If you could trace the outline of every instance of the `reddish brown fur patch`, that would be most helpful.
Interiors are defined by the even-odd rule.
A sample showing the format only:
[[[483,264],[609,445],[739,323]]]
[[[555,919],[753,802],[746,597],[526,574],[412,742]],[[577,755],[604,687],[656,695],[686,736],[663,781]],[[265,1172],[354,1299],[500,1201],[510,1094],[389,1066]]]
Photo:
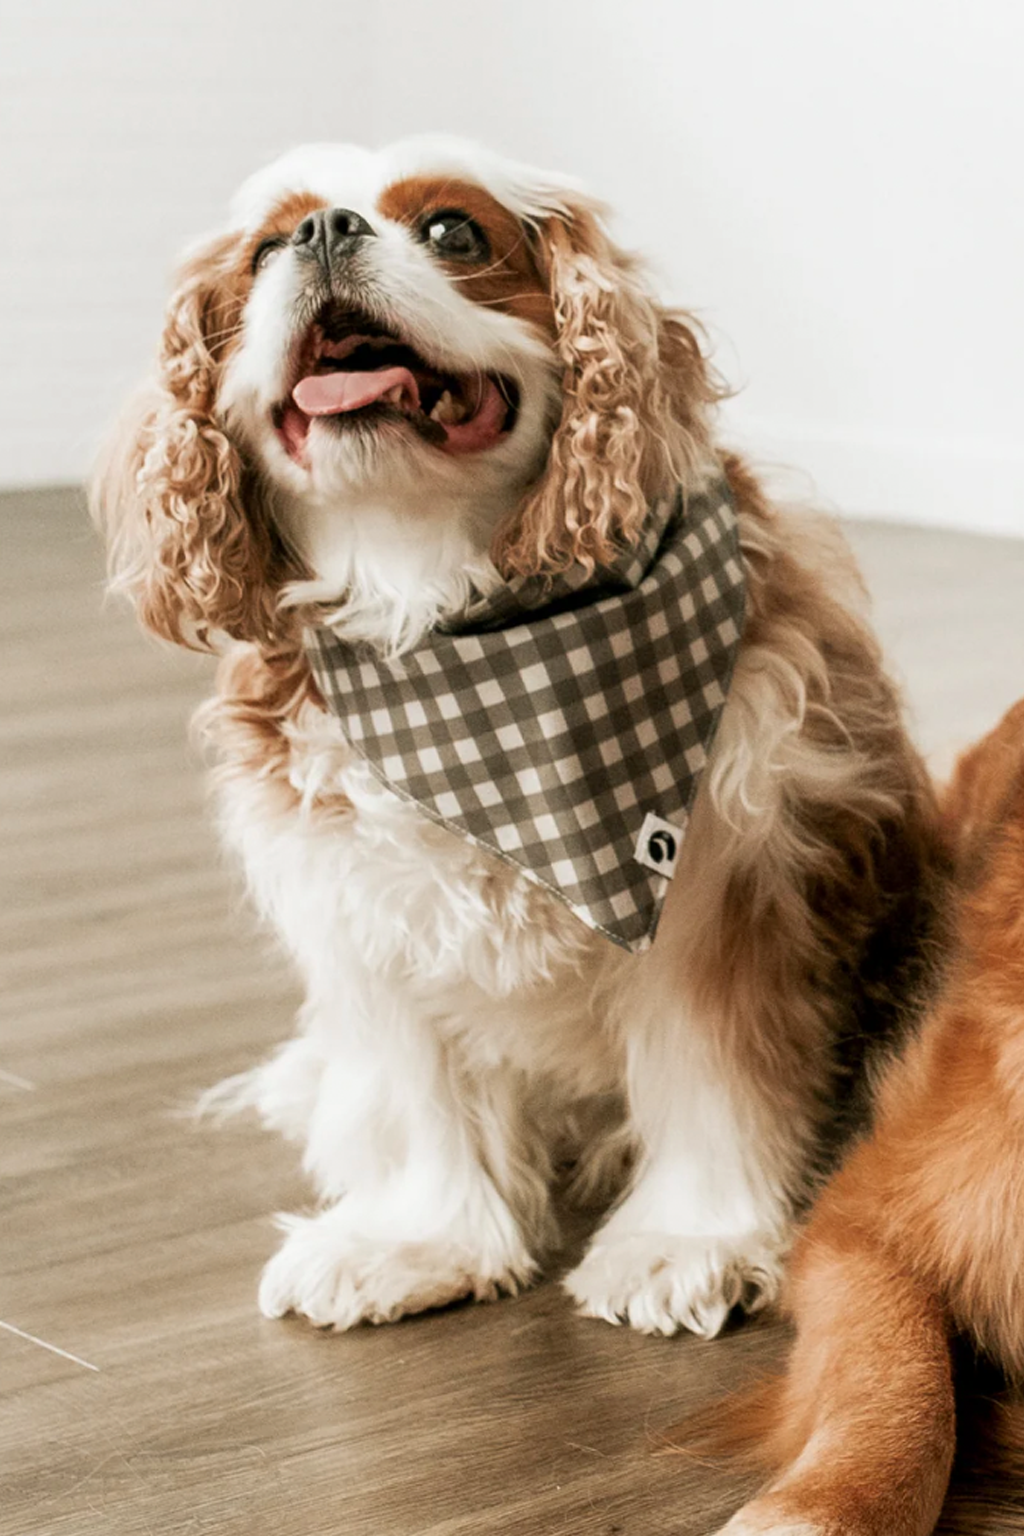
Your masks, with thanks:
[[[247,244],[241,236],[231,233],[212,240],[182,263],[177,275],[177,286],[171,299],[161,345],[161,361],[170,374],[168,381],[175,393],[186,394],[212,405],[225,361],[240,338],[240,321],[252,284]],[[175,365],[181,358],[191,367],[198,358],[203,366],[186,374]]]
[[[746,1512],[752,1530],[784,1517],[854,1536],[927,1536],[939,1515],[953,1453],[954,1433],[949,1336],[964,1331],[1012,1377],[1024,1376],[1024,715],[1022,702],[962,762],[946,800],[946,818],[959,843],[962,877],[969,887],[961,898],[955,956],[943,991],[916,1039],[881,1087],[875,1129],[826,1188],[794,1256],[790,1302],[799,1333],[771,1427],[752,1417],[764,1438],[764,1458],[783,1473]],[[994,1529],[955,1507],[945,1515],[944,1531]]]
[[[951,838],[965,867],[969,870],[982,857],[993,830],[1004,818],[1007,805],[1023,769],[1021,743],[1024,739],[1024,699],[1009,710],[995,730],[962,757],[945,799],[944,814]]]
[[[299,192],[285,195],[272,207],[245,243],[239,259],[238,277],[246,279],[246,296],[252,285],[252,264],[256,251],[263,240],[277,236],[290,239],[301,222],[311,213],[328,205],[324,199],[308,192]]]
[[[327,206],[326,199],[309,192],[288,193],[274,205],[262,221],[259,229],[253,238],[252,245],[253,250],[261,239],[276,235],[291,236],[302,220],[312,213]]]
[[[326,205],[323,199],[305,192],[286,195],[273,206],[256,230],[247,236],[229,235],[202,251],[193,262],[197,276],[204,280],[210,292],[205,319],[205,333],[210,352],[222,370],[240,336],[240,322],[253,285],[254,277],[252,265],[256,250],[264,239],[275,236],[289,237],[308,214]]]
[[[385,190],[378,201],[378,211],[387,218],[415,229],[427,215],[447,209],[464,210],[486,233],[491,249],[490,260],[478,265],[452,261],[443,264],[450,277],[458,283],[460,292],[477,304],[496,308],[536,325],[553,338],[557,332],[549,288],[522,223],[483,188],[455,179],[422,176],[403,179]]]

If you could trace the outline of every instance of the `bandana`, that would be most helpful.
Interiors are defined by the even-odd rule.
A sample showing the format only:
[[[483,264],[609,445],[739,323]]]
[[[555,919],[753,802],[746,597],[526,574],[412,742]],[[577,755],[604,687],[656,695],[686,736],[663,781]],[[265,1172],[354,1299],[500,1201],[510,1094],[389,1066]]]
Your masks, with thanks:
[[[724,480],[698,495],[679,493],[651,508],[639,544],[591,574],[578,566],[555,578],[528,578],[501,584],[397,658],[384,658],[368,645],[347,643],[325,626],[308,632],[308,659],[323,697],[375,777],[434,821],[511,863],[569,905],[581,922],[635,953],[650,948],[727,693],[742,632],[745,592],[735,513]]]

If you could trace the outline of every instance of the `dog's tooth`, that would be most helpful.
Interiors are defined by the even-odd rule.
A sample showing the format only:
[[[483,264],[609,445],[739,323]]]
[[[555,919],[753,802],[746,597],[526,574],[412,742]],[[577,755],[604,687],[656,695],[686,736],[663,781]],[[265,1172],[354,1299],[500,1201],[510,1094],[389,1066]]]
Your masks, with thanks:
[[[403,392],[403,385],[397,384],[385,393],[384,399],[397,406],[401,405]]]
[[[443,424],[452,424],[458,419],[456,413],[456,405],[449,390],[445,390],[430,413],[431,419]]]

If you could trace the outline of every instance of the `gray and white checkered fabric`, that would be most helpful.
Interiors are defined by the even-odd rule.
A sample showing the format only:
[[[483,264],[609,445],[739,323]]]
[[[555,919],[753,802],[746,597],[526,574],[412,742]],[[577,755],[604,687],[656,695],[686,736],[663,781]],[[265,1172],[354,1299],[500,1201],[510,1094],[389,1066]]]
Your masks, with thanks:
[[[553,581],[509,583],[471,605],[456,625],[434,631],[398,659],[384,659],[368,646],[349,644],[324,626],[308,631],[308,656],[322,695],[377,778],[436,822],[511,862],[566,902],[585,924],[632,951],[644,951],[652,943],[675,860],[728,689],[743,627],[745,590],[734,508],[723,480],[704,493],[659,503],[651,512],[640,545],[591,577],[577,569]]]

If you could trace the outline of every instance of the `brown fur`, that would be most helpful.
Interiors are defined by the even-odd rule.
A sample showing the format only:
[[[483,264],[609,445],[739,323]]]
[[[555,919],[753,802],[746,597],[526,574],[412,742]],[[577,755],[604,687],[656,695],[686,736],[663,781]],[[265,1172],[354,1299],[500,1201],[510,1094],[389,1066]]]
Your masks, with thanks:
[[[217,672],[216,696],[200,710],[195,723],[199,734],[214,743],[220,760],[228,771],[261,782],[267,811],[275,815],[299,808],[300,797],[289,777],[291,754],[286,727],[307,704],[323,708],[323,703],[300,646],[296,644],[272,651],[253,646],[233,646],[222,659]]]
[[[279,199],[258,229],[245,236],[227,233],[208,242],[182,263],[168,307],[154,382],[135,397],[94,478],[91,496],[92,511],[107,533],[112,582],[132,598],[142,624],[161,637],[198,649],[211,649],[214,632],[277,646],[296,626],[277,609],[282,585],[303,573],[284,547],[267,510],[258,476],[245,462],[217,416],[217,398],[226,365],[238,341],[244,309],[252,287],[252,258],[261,240],[274,234],[288,235],[322,200],[306,192]]]
[[[490,260],[481,264],[450,262],[446,264],[450,278],[458,284],[461,294],[479,304],[500,309],[536,326],[552,339],[557,333],[551,293],[523,224],[484,189],[459,179],[423,176],[406,178],[386,189],[378,200],[378,209],[385,217],[410,226],[418,226],[433,212],[456,209],[466,212],[486,232],[491,250]]]
[[[212,632],[277,644],[285,626],[277,608],[281,585],[299,573],[290,561],[266,509],[259,481],[218,419],[216,401],[225,363],[235,342],[249,286],[250,242],[229,234],[210,242],[183,264],[169,306],[158,356],[155,384],[137,396],[94,481],[91,498],[94,514],[107,532],[112,583],[131,597],[142,624],[160,636],[197,649],[210,649]]]
[[[722,393],[701,353],[695,323],[652,302],[631,258],[612,243],[593,212],[581,205],[565,217],[553,216],[538,225],[536,239],[554,305],[564,404],[544,475],[513,519],[498,532],[492,554],[505,575],[557,572],[577,562],[590,566],[610,561],[618,550],[636,538],[653,498],[684,479],[706,458],[710,448],[707,408]]]
[[[728,869],[720,908],[708,902],[709,920],[703,942],[694,946],[688,980],[700,1012],[719,1017],[722,977],[729,977],[729,1009],[722,1026],[739,1031],[738,1058],[753,1062],[780,1102],[799,1097],[816,1071],[832,1122],[831,1143],[839,1142],[865,1108],[851,1088],[873,1041],[902,1032],[909,1013],[908,997],[923,988],[930,967],[926,943],[945,899],[946,848],[938,830],[933,791],[923,765],[903,732],[898,695],[884,672],[877,642],[855,612],[825,589],[819,572],[801,562],[780,537],[780,519],[743,461],[729,455],[724,466],[738,511],[759,527],[763,548],[747,548],[749,579],[745,643],[775,656],[790,655],[807,691],[803,741],[845,763],[852,757],[862,765],[857,780],[845,775],[841,792],[829,780],[817,786],[793,776],[793,802],[788,808],[788,838],[773,850],[753,846]],[[844,1020],[839,1054],[822,1036],[822,1011]],[[833,578],[838,583],[845,557],[836,549]]]
[[[308,215],[327,205],[323,198],[308,192],[298,192],[285,196],[276,202],[248,243],[249,262],[262,239],[277,235],[289,238]]]
[[[794,1255],[789,1298],[798,1336],[784,1381],[759,1389],[747,1403],[726,1404],[687,1438],[755,1445],[757,1457],[782,1473],[737,1520],[737,1532],[770,1531],[800,1520],[823,1536],[925,1536],[934,1529],[946,1492],[955,1441],[951,1337],[962,1332],[1012,1379],[1024,1377],[1024,701],[960,765],[944,805],[965,885],[958,918],[955,954],[940,996],[915,1040],[888,1073],[879,1090],[874,1130],[826,1188]],[[1024,1530],[1024,1523],[989,1527],[968,1513],[958,1522],[954,1505],[943,1530]]]

